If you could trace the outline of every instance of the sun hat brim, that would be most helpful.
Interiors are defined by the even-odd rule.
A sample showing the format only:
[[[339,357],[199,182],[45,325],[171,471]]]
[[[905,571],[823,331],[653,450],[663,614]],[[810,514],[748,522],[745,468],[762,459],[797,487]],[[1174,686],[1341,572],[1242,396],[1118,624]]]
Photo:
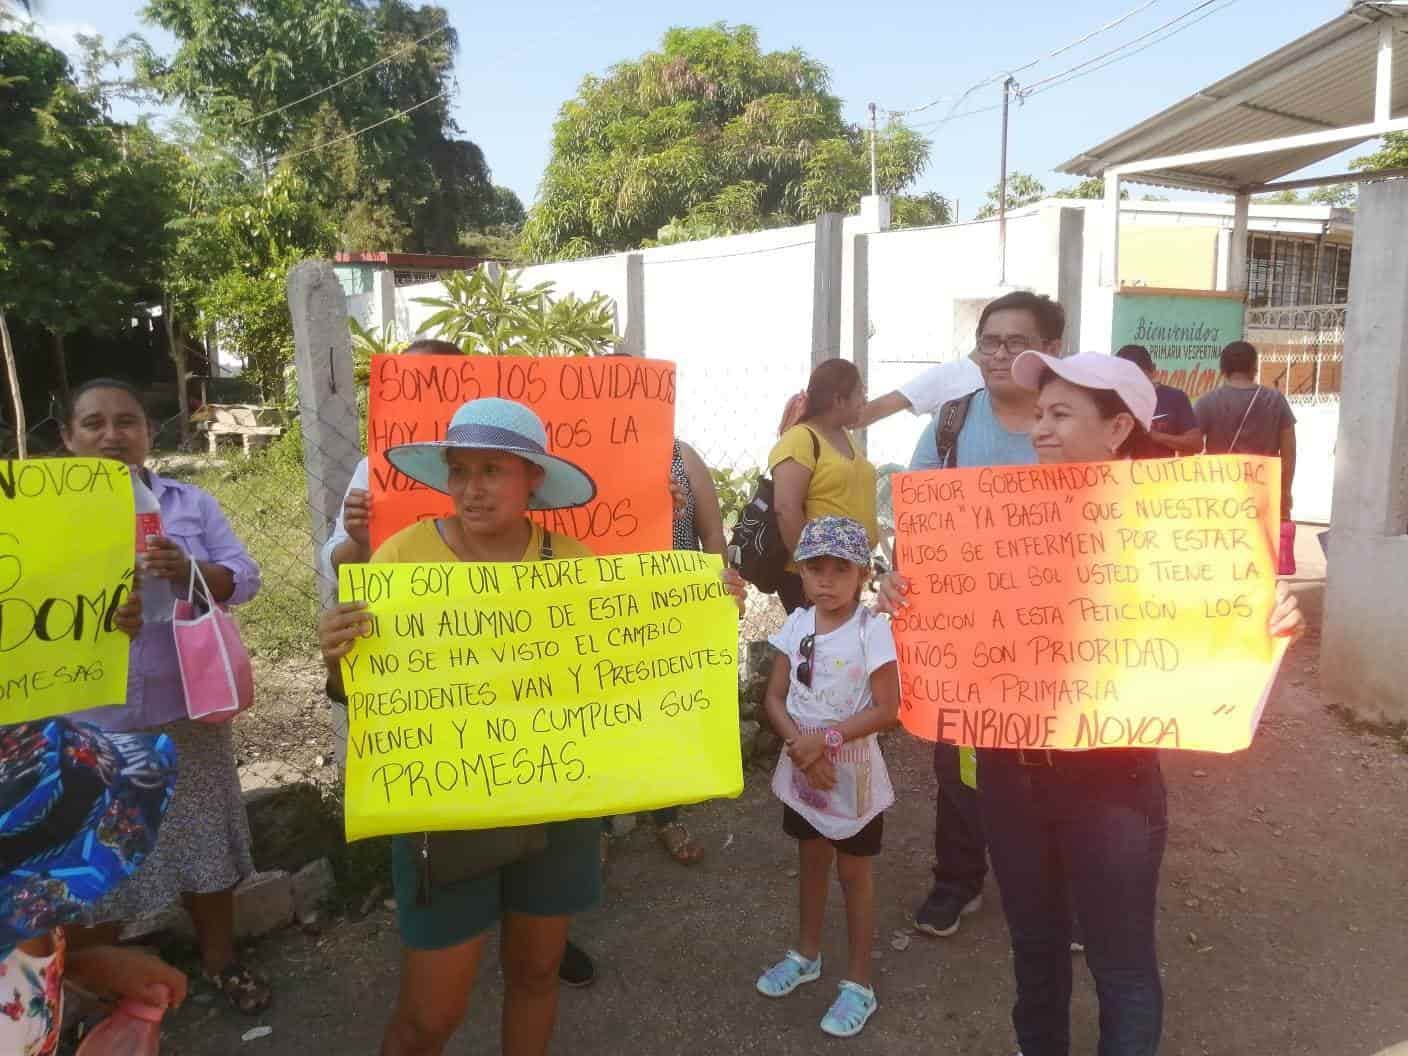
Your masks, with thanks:
[[[448,465],[444,457],[447,450],[494,450],[513,454],[544,469],[544,478],[530,498],[527,508],[531,510],[550,510],[582,506],[596,497],[597,487],[591,476],[571,462],[526,445],[513,442],[462,442],[449,439],[400,445],[385,450],[387,460],[402,474],[438,492],[448,494]]]
[[[63,925],[88,921],[91,906],[133,875],[155,845],[160,824],[171,800],[177,778],[176,751],[166,734],[104,733],[94,727],[56,719],[11,727],[0,733],[6,753],[2,776],[18,797],[5,796],[6,807],[0,815],[0,843],[6,867],[0,875],[0,952]]]

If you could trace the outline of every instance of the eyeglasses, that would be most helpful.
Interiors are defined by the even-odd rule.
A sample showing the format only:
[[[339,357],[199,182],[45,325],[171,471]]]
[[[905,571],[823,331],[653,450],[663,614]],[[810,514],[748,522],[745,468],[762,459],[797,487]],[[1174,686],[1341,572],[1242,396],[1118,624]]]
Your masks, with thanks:
[[[805,687],[810,689],[812,684],[812,675],[813,669],[812,662],[815,644],[815,634],[809,634],[802,639],[798,650],[803,659],[797,669],[797,679]]]
[[[977,343],[977,352],[985,358],[990,358],[1005,350],[1009,357],[1014,358],[1029,349],[1040,349],[1043,343],[1041,339],[1023,335],[1011,335],[1003,336],[992,334],[986,334],[979,337]]]

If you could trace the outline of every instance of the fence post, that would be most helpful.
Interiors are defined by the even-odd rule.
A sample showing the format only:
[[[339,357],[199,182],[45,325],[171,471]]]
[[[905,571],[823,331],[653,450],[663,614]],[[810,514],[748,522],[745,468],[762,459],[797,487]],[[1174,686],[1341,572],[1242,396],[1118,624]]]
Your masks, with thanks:
[[[634,356],[644,356],[644,278],[643,255],[637,252],[624,254],[624,264],[626,271],[625,304],[618,306],[618,311],[624,315],[620,334],[621,340],[616,350]]]
[[[843,215],[838,213],[823,213],[817,217],[815,228],[811,360],[813,369],[824,360],[840,356],[840,345],[843,235],[842,235]]]
[[[307,497],[311,520],[312,560],[317,571],[324,605],[335,597],[336,584],[325,578],[319,557],[335,523],[349,479],[362,455],[359,439],[360,429],[349,334],[346,298],[332,266],[327,261],[309,260],[296,265],[289,274],[287,288],[296,345],[295,359],[303,443]]]
[[[868,375],[870,323],[868,309],[868,261],[869,235],[862,233],[854,238],[852,269],[852,359],[861,377],[862,387],[869,393],[869,379]],[[868,430],[861,430],[858,435],[862,453],[868,453],[867,444]]]
[[[1086,214],[1084,209],[1062,207],[1057,210],[1057,300],[1065,311],[1065,336],[1063,355],[1070,355],[1083,350],[1105,350],[1109,343],[1110,335],[1105,333],[1099,342],[1083,341],[1081,330],[1081,316],[1084,273],[1084,227]]]

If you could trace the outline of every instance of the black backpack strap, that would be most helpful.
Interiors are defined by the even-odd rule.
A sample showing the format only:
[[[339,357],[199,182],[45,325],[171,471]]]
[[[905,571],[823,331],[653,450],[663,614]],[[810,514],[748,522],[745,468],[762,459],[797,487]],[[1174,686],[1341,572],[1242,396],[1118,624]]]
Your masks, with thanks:
[[[539,559],[545,561],[554,559],[554,551],[552,533],[548,530],[543,528],[539,552]]]
[[[944,468],[953,468],[956,464],[957,455],[956,446],[958,436],[963,426],[972,401],[976,391],[945,403],[940,409],[938,426],[936,430],[936,444],[939,467]]]
[[[816,433],[810,427],[803,424],[803,428],[807,430],[812,441],[814,462],[819,462],[821,450],[819,440]]]

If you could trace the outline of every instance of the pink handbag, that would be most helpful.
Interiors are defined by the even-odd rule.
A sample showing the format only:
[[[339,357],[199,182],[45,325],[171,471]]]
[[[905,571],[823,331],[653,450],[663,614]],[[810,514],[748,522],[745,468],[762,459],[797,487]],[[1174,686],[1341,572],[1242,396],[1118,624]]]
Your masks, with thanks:
[[[1295,545],[1296,525],[1294,521],[1286,520],[1281,522],[1278,555],[1278,563],[1277,574],[1283,576],[1294,576],[1297,571],[1294,549]]]
[[[207,585],[196,561],[192,558],[187,597],[175,601],[172,623],[188,716],[193,720],[212,723],[226,722],[253,704],[253,683],[251,662],[234,617],[221,606],[213,602]],[[200,586],[199,598],[196,589],[197,580]]]

